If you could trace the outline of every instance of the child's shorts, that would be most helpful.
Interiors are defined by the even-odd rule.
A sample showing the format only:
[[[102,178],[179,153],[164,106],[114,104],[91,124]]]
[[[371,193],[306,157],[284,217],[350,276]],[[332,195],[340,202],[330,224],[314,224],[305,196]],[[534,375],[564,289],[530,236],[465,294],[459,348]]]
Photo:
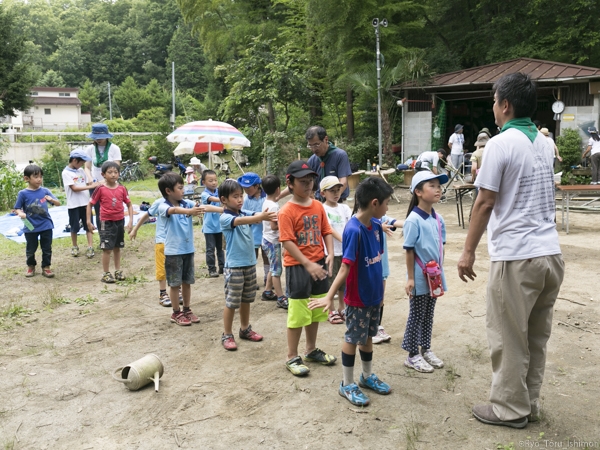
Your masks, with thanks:
[[[334,256],[333,263],[332,275],[329,279],[330,286],[332,284],[336,277],[341,267],[342,261],[342,256]]]
[[[87,208],[86,206],[80,206],[72,209],[68,209],[69,221],[70,229],[71,233],[78,233],[82,227],[86,232],[88,231],[87,222],[86,212]]]
[[[297,299],[289,298],[288,301],[287,328],[299,328],[311,325],[312,323],[319,322],[323,322],[327,321],[328,315],[327,313],[323,311],[323,308],[319,308],[311,310],[308,307],[309,299]],[[322,298],[326,296],[326,294],[322,294],[318,295],[312,295],[311,298]]]
[[[377,304],[379,305],[366,307],[346,306],[346,322],[347,330],[344,338],[346,342],[355,345],[366,345],[368,337],[372,337],[377,334],[380,320],[381,304]]]
[[[167,283],[170,286],[175,287],[180,286],[183,284],[188,284],[190,285],[195,283],[194,272],[194,253],[188,253],[190,254],[176,255],[165,255],[165,267]]]
[[[108,221],[100,220],[99,234],[100,240],[100,248],[103,250],[111,250],[115,248],[124,248],[124,219],[117,221]]]
[[[271,275],[276,277],[280,277],[282,273],[282,266],[281,245],[280,243],[274,244],[264,239],[263,240],[262,247],[263,253],[266,253],[269,261],[270,271]]]
[[[327,277],[322,280],[314,280],[302,265],[286,266],[286,284],[287,290],[290,299],[306,299],[328,293],[329,281]],[[323,259],[316,263],[325,267],[325,260]]]
[[[225,292],[226,307],[232,309],[238,309],[242,303],[251,303],[255,301],[257,287],[256,270],[256,266],[245,266],[247,267],[224,268]]]
[[[165,261],[164,247],[164,243],[155,243],[155,273],[157,281],[161,281],[166,280]]]

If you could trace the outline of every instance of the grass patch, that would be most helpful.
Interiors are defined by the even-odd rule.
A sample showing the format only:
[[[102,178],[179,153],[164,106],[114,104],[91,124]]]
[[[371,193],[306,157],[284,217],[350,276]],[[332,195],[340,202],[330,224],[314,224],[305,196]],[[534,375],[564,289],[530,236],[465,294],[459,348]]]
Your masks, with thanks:
[[[456,371],[456,367],[450,364],[449,364],[445,370],[445,385],[446,389],[453,392],[456,384],[456,379],[460,377],[462,375],[459,375]]]
[[[466,345],[467,349],[468,357],[474,361],[480,361],[482,356],[483,350],[483,348],[477,345],[478,346],[472,346],[468,344]]]
[[[97,302],[98,300],[97,298],[93,297],[89,294],[85,297],[79,297],[74,300],[74,302],[78,304],[80,306],[85,306],[93,304]]]
[[[69,299],[63,296],[62,295],[57,287],[51,287],[46,290],[44,297],[43,303],[47,308],[53,309],[61,305],[71,303]]]
[[[141,275],[137,275],[129,276],[123,281],[118,281],[116,284],[120,286],[130,286],[149,282],[149,281],[145,276],[144,274]]]
[[[420,425],[416,422],[414,417],[411,417],[404,427],[406,443],[406,450],[416,450],[418,441],[419,443],[420,433],[421,435]]]

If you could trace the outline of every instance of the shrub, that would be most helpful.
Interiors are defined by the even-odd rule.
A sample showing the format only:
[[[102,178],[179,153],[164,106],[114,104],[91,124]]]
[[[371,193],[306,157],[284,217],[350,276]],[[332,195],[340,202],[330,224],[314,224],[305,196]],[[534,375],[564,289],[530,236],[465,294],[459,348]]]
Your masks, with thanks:
[[[557,139],[556,144],[563,159],[562,164],[563,170],[563,174],[561,178],[561,184],[571,184],[572,177],[571,175],[572,167],[578,165],[581,161],[582,152],[581,149],[582,140],[577,130],[573,129],[565,129]]]
[[[115,136],[111,141],[118,145],[121,151],[122,161],[132,160],[133,162],[141,160],[140,159],[139,143],[133,140],[132,136],[125,136],[121,135],[119,136]]]
[[[62,187],[62,170],[68,165],[70,150],[69,146],[63,142],[56,143],[52,143],[44,146],[44,154],[38,163],[44,172],[44,186],[49,187]]]
[[[23,178],[23,174],[17,171],[13,162],[11,162],[0,165],[0,210],[9,210],[13,208],[16,202],[17,196],[19,191],[25,188],[26,184]]]
[[[347,145],[345,149],[347,152],[351,163],[358,164],[360,170],[365,170],[367,167],[367,160],[369,160],[373,163],[378,163],[378,142],[376,138],[372,137],[368,137],[357,140],[352,143]]]

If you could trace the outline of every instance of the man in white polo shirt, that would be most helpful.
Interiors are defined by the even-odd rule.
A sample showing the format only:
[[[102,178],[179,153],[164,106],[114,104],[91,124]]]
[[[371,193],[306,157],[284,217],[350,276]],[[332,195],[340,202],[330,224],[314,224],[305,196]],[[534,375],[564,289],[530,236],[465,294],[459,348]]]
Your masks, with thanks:
[[[457,123],[454,133],[450,137],[448,142],[448,146],[451,151],[451,162],[453,166],[458,169],[464,160],[464,142],[463,125]],[[464,167],[462,171],[464,174]]]
[[[539,421],[539,397],[545,369],[546,345],[551,333],[553,308],[564,276],[564,265],[555,224],[555,207],[553,169],[553,149],[530,119],[537,106],[536,85],[527,74],[513,73],[502,77],[494,85],[494,117],[502,132],[487,143],[484,163],[474,184],[480,189],[472,211],[472,217],[463,252],[458,263],[459,277],[466,282],[466,277],[473,280],[476,275],[473,270],[476,249],[487,225],[488,251],[491,259],[487,292],[486,328],[491,355],[493,373],[489,404],[473,406],[473,415],[482,423],[519,428],[525,427],[529,421]]]

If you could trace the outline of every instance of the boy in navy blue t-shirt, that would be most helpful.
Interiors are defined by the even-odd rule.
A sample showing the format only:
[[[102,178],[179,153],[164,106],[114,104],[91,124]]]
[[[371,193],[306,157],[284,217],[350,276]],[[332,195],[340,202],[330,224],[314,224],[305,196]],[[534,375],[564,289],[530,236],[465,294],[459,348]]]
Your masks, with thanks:
[[[326,310],[334,310],[334,295],[346,283],[344,301],[346,305],[346,331],[342,351],[343,381],[339,388],[339,394],[358,406],[366,406],[371,402],[354,382],[354,367],[356,348],[358,346],[362,363],[362,371],[359,381],[360,386],[374,391],[379,394],[385,395],[391,392],[390,386],[379,379],[372,371],[373,342],[371,338],[377,334],[381,307],[383,297],[382,256],[384,250],[383,241],[383,229],[379,219],[387,212],[389,199],[393,192],[392,188],[380,178],[371,177],[358,186],[354,197],[360,210],[346,225],[343,235],[343,249],[342,264],[337,276],[331,285],[326,297],[312,300],[307,307],[311,309],[322,307]]]
[[[25,226],[24,231],[26,242],[27,270],[24,276],[31,277],[35,274],[36,261],[35,256],[38,246],[38,238],[42,251],[42,276],[50,278],[55,276],[51,269],[52,244],[54,224],[48,211],[48,202],[59,207],[60,201],[47,189],[42,187],[43,179],[43,171],[38,165],[28,165],[24,170],[24,179],[27,183],[27,188],[19,192],[14,209],[16,214],[24,220]]]

